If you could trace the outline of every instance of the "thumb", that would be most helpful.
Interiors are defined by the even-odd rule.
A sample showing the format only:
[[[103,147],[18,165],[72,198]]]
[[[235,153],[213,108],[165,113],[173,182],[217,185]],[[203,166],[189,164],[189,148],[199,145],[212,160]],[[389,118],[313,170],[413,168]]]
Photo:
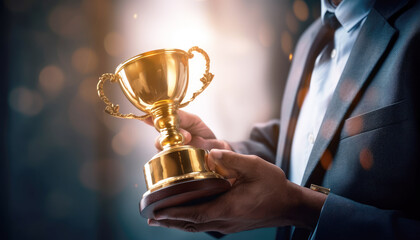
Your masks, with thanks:
[[[220,174],[224,177],[228,179],[233,178],[238,178],[249,177],[255,174],[255,168],[259,161],[263,161],[259,157],[251,155],[245,155],[226,150],[212,149],[209,154],[208,160],[208,164],[209,168],[215,171]]]
[[[184,144],[186,145],[190,144],[191,140],[192,140],[192,136],[191,133],[184,129],[180,128],[179,131],[183,136],[184,138]]]

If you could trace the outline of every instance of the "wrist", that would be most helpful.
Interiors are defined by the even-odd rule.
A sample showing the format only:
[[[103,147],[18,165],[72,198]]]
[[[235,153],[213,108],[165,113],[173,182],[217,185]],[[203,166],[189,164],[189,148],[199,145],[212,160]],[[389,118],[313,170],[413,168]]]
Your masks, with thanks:
[[[311,189],[300,186],[288,181],[288,185],[289,185],[293,192],[290,196],[294,196],[291,205],[291,210],[289,215],[292,225],[312,230],[314,229],[318,221],[320,214],[322,208],[328,195],[322,193],[311,190]]]

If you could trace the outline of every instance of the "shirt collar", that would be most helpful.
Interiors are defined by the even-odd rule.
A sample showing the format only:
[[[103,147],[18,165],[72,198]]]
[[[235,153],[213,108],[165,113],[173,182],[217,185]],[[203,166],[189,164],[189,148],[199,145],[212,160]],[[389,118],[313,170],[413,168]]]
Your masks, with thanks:
[[[336,8],[331,4],[329,0],[321,0],[321,10],[322,22],[324,23],[325,14],[327,11],[335,13],[337,19],[346,31],[349,32],[366,17],[372,8],[375,0],[343,0]]]

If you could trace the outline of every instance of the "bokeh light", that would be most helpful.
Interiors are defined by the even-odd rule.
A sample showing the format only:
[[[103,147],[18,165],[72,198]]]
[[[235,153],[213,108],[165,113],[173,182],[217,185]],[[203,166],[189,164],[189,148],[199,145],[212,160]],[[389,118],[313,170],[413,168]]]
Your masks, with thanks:
[[[370,87],[366,92],[366,100],[370,103],[368,104],[375,105],[378,103],[378,102],[380,98],[379,99],[378,89],[374,87]]]
[[[90,73],[96,69],[98,60],[97,59],[96,53],[91,49],[89,48],[83,47],[78,49],[73,53],[71,62],[73,66],[76,71],[82,74]]]
[[[289,55],[292,49],[292,38],[289,32],[288,31],[284,31],[281,35],[281,46],[284,54],[287,56]]]
[[[17,87],[10,92],[9,97],[9,106],[16,111],[20,112],[20,113],[28,116],[32,116],[36,115],[43,109],[44,105],[44,101],[42,97],[37,91],[28,89],[29,88],[21,87]]]
[[[78,39],[82,38],[84,27],[86,23],[79,9],[75,7],[63,5],[58,5],[50,14],[48,18],[48,22],[50,27],[53,32],[63,37],[73,39]]]
[[[367,148],[363,148],[360,152],[359,156],[359,160],[361,165],[364,170],[369,170],[373,167],[374,161],[374,157],[371,151]]]
[[[124,45],[125,41],[123,37],[119,34],[116,32],[111,32],[107,34],[104,40],[104,45],[106,52],[111,56],[115,56],[113,57],[120,56],[124,51]]]
[[[344,102],[348,102],[352,100],[350,92],[354,89],[355,89],[355,84],[351,79],[347,79],[345,80],[340,82],[340,84],[336,87],[338,87],[340,99]]]
[[[304,1],[300,0],[295,0],[293,4],[293,10],[296,17],[301,21],[306,21],[308,18],[309,14],[309,10],[307,5]]]
[[[64,80],[65,80],[63,71],[58,67],[53,65],[48,65],[42,69],[39,75],[39,84],[43,91],[50,95],[57,95],[62,89],[64,84]]]
[[[115,135],[112,139],[112,147],[113,151],[120,155],[124,156],[132,152],[138,141],[138,135],[133,133],[133,128],[129,125],[124,125],[120,131],[120,132]]]
[[[355,135],[359,133],[363,130],[363,125],[364,123],[363,118],[359,117],[358,117],[351,119],[351,125],[345,125],[344,131],[346,131],[350,136]]]
[[[322,126],[321,124],[320,132],[319,132],[324,139],[328,139],[332,138],[332,137],[334,133],[334,126],[338,125],[337,124],[337,121],[333,119],[324,119]]]
[[[321,165],[324,170],[329,170],[331,168],[333,160],[333,157],[330,151],[328,150],[326,150],[323,154],[320,159],[320,163]]]

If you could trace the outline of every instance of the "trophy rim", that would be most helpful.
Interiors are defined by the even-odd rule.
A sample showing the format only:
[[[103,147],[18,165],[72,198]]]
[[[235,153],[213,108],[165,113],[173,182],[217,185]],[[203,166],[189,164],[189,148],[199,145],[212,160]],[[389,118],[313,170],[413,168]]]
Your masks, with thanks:
[[[163,49],[159,49],[146,52],[136,55],[128,59],[122,63],[118,65],[115,71],[116,76],[124,67],[131,63],[143,58],[152,56],[160,54],[166,52],[177,52],[187,55],[189,54],[185,51],[180,49],[172,48],[165,49],[167,48]]]

